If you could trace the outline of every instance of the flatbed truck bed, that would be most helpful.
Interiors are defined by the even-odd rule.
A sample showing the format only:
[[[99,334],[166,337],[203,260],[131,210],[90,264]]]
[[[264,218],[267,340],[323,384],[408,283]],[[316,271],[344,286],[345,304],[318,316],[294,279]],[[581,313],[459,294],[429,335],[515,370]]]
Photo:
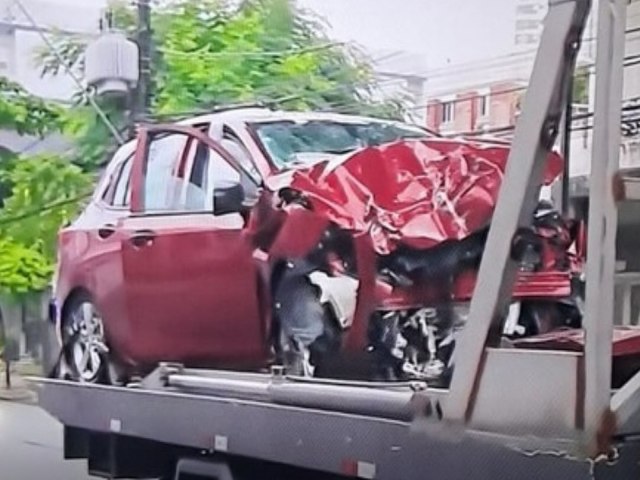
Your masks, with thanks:
[[[438,392],[421,390],[414,385],[389,386],[385,389],[346,384],[322,385],[274,376],[197,370],[186,371],[162,366],[139,385],[124,387],[88,385],[53,379],[31,379],[38,393],[39,405],[65,425],[65,457],[71,459],[86,458],[90,473],[110,478],[213,478],[236,480],[234,465],[242,465],[251,472],[251,478],[355,478],[389,480],[528,479],[640,479],[640,439],[626,438],[616,445],[617,457],[599,463],[572,455],[570,440],[544,441],[519,437],[445,426],[437,411]],[[210,475],[187,476],[195,469]]]

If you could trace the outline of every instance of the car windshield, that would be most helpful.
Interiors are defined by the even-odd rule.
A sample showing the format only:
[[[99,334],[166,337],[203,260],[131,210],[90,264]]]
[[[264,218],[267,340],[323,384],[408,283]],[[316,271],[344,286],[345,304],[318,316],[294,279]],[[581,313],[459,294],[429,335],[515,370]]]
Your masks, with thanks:
[[[289,168],[302,165],[309,165],[332,156],[344,154],[364,147],[379,145],[402,139],[418,139],[432,136],[429,132],[418,127],[397,123],[376,121],[364,122],[342,122],[330,120],[312,120],[301,122],[284,120],[272,122],[256,123],[253,127],[260,141],[277,167],[284,168]]]

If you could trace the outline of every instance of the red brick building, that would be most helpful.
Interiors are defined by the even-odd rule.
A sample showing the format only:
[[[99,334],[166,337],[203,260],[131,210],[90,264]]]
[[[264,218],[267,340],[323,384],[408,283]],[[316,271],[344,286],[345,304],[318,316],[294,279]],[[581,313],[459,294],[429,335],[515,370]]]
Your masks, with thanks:
[[[510,82],[499,82],[486,86],[461,91],[453,94],[441,95],[428,101],[426,117],[427,127],[444,134],[473,132],[486,130],[490,132],[514,125],[525,86],[520,82],[514,81]]]

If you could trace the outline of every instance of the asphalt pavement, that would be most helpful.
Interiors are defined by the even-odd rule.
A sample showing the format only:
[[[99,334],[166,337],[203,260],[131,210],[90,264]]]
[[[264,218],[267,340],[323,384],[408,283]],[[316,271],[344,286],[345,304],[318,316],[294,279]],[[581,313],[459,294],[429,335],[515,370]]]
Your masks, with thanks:
[[[54,419],[36,406],[22,403],[0,401],[0,480],[86,480],[93,479],[86,472],[86,464],[82,461],[63,461],[62,440],[62,426]]]

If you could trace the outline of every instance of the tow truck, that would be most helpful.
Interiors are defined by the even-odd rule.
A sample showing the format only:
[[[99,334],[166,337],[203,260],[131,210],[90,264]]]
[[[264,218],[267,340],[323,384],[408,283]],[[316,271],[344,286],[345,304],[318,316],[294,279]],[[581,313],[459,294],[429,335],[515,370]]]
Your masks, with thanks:
[[[517,267],[509,255],[516,232],[530,226],[545,160],[558,135],[581,37],[591,8],[591,0],[551,0],[522,113],[516,127],[508,165],[492,221],[467,324],[455,350],[455,368],[449,389],[435,389],[421,382],[371,383],[292,377],[276,366],[270,373],[245,373],[185,368],[181,365],[163,364],[141,381],[122,387],[83,384],[54,379],[31,379],[40,406],[64,425],[64,458],[86,459],[89,472],[107,478],[219,479],[266,478],[355,478],[389,480],[437,478],[441,480],[513,478],[524,479],[640,479],[640,372],[620,388],[611,389],[616,202],[634,200],[633,181],[617,174],[618,160],[626,0],[600,0],[598,10],[597,78],[589,209],[584,349],[580,351],[536,350],[502,348],[493,338],[498,315],[507,306]]]

